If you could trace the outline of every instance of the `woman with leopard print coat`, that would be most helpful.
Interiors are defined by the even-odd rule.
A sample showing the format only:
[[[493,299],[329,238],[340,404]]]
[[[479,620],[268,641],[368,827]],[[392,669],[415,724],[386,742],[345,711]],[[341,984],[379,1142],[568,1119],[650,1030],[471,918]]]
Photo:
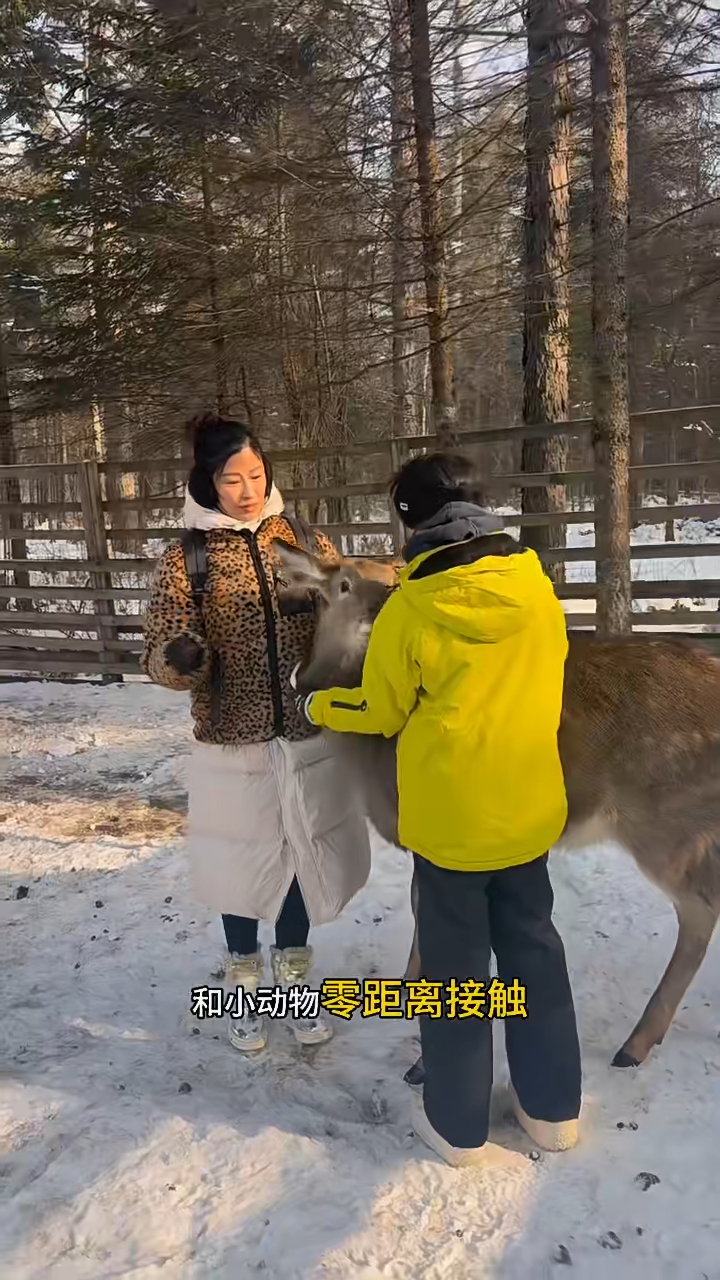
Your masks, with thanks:
[[[190,693],[195,736],[189,776],[189,852],[195,897],[222,915],[228,951],[224,981],[229,995],[240,986],[252,999],[229,1018],[229,1041],[244,1052],[262,1049],[267,1041],[264,1020],[251,1006],[264,970],[258,941],[258,921],[276,924],[271,960],[274,983],[284,987],[307,984],[313,953],[307,942],[309,927],[334,920],[368,880],[370,865],[369,835],[353,786],[330,740],[310,727],[296,708],[289,677],[308,650],[314,625],[314,601],[289,602],[278,593],[275,538],[299,545],[293,525],[284,515],[283,499],[273,484],[271,466],[258,441],[244,425],[209,416],[195,427],[195,459],[186,494],[185,525],[204,532],[207,576],[201,607],[196,604],[181,542],[170,546],[160,561],[146,619],[142,668],[157,685]],[[321,1015],[293,1019],[292,1028],[300,1043],[319,1043],[332,1034]],[[318,553],[328,560],[338,559],[334,546],[315,530]]]

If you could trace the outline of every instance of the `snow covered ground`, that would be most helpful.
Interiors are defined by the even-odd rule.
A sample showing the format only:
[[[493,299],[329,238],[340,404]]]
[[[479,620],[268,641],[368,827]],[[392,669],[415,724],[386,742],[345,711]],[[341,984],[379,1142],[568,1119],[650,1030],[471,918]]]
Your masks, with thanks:
[[[618,851],[605,847],[553,859],[559,922],[566,941],[579,1011],[587,1080],[583,1143],[574,1153],[537,1158],[507,1120],[496,1135],[527,1155],[518,1173],[449,1171],[411,1136],[404,1073],[417,1054],[413,1022],[336,1021],[336,1040],[315,1050],[298,1050],[288,1028],[276,1024],[265,1058],[248,1063],[228,1046],[221,1025],[183,1020],[190,986],[207,981],[223,945],[219,922],[189,899],[183,850],[184,760],[190,738],[186,700],[140,683],[106,688],[32,684],[0,686],[2,781],[0,788],[0,1275],[13,1280],[64,1278],[296,1279],[544,1280],[571,1266],[580,1280],[720,1280],[720,1168],[717,1139],[720,1104],[720,957],[715,943],[663,1049],[638,1071],[614,1071],[608,1062],[636,1019],[670,954],[674,937],[673,912]],[[319,977],[400,976],[410,940],[407,857],[398,850],[378,847],[371,884],[340,921],[315,933]]]

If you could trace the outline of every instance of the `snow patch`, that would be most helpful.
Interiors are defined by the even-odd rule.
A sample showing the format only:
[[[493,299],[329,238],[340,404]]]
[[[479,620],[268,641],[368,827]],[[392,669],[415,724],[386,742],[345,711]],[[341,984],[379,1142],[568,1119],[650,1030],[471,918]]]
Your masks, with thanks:
[[[0,830],[0,1274],[19,1280],[110,1277],[305,1280],[407,1280],[540,1280],[570,1260],[581,1280],[672,1280],[717,1275],[720,1192],[716,1134],[720,1086],[720,963],[715,942],[665,1044],[639,1071],[614,1071],[608,1062],[640,1014],[672,951],[674,912],[616,848],[606,845],[552,857],[559,926],[566,944],[583,1038],[586,1104],[582,1144],[575,1152],[528,1161],[520,1173],[453,1171],[442,1165],[410,1135],[410,1098],[401,1076],[417,1055],[416,1026],[405,1021],[336,1020],[336,1039],[314,1051],[299,1051],[287,1027],[273,1025],[268,1055],[248,1062],[229,1047],[222,1025],[184,1018],[191,986],[209,981],[223,945],[220,921],[191,900],[182,840],[184,758],[191,740],[186,699],[139,683],[121,689],[20,685],[0,689],[3,749]],[[409,858],[397,849],[376,845],[372,881],[335,924],[316,930],[317,977],[401,976],[410,944]],[[130,814],[131,828],[107,829],[108,815]],[[495,1038],[499,1080],[505,1076],[501,1033]],[[642,1172],[660,1179],[643,1190]]]

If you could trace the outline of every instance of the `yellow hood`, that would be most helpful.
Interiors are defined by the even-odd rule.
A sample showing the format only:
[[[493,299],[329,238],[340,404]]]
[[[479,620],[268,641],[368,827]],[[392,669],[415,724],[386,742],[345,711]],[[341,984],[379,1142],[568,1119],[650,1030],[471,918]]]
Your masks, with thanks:
[[[412,575],[434,552],[417,557],[400,575],[400,583],[407,603],[426,619],[467,639],[487,643],[502,641],[530,627],[538,610],[547,607],[548,597],[555,594],[535,552],[526,550],[510,556],[484,556],[473,564],[456,567],[413,580]]]

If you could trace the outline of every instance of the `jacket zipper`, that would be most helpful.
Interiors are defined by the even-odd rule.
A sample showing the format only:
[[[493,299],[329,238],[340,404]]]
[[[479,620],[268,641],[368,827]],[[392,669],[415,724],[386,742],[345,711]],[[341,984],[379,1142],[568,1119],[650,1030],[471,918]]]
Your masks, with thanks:
[[[341,701],[331,701],[330,705],[332,709],[338,709],[359,712],[365,712],[367,709],[367,703],[364,699],[360,704],[352,704]]]
[[[282,692],[279,674],[279,668],[276,627],[271,595],[266,575],[258,549],[255,535],[251,531],[242,530],[242,535],[246,540],[258,580],[265,619],[267,642],[268,660],[274,716],[274,732],[277,737],[284,737],[285,729]]]

